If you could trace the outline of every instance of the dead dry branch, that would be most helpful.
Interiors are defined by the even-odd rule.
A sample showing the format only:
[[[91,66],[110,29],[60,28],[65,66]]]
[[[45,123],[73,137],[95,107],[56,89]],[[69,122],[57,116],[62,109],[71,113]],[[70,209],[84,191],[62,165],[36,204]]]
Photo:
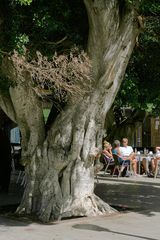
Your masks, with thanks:
[[[36,56],[32,61],[27,61],[27,58],[24,56],[19,56],[16,51],[12,56],[12,61],[17,73],[17,76],[24,76],[24,72],[26,75],[26,71],[30,75],[32,82],[33,88],[37,95],[45,99],[52,99],[52,97],[58,101],[69,102],[67,101],[75,100],[75,98],[83,96],[87,92],[91,91],[92,81],[91,67],[91,63],[87,55],[84,51],[81,51],[77,48],[73,48],[68,55],[66,54],[57,55],[55,52],[54,56],[50,59],[49,59],[41,54],[40,52],[36,52]],[[22,78],[19,77],[19,79],[24,79],[24,77]]]

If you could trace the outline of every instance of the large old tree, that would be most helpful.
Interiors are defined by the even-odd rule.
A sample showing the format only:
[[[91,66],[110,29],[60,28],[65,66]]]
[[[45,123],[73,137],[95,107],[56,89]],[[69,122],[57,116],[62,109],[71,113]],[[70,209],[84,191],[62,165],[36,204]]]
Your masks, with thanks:
[[[93,80],[92,91],[76,99],[76,101],[70,101],[57,115],[52,118],[52,123],[49,128],[45,128],[41,100],[37,95],[32,85],[32,71],[21,67],[21,63],[16,60],[15,54],[12,55],[4,54],[2,62],[1,72],[5,79],[9,79],[9,93],[5,95],[2,89],[0,93],[0,106],[10,119],[16,122],[20,128],[22,136],[22,158],[25,168],[27,183],[21,203],[17,211],[20,213],[35,214],[43,221],[47,221],[72,216],[85,216],[109,213],[113,211],[110,207],[94,194],[94,183],[93,160],[89,155],[93,148],[101,146],[105,117],[114,100],[121,83],[138,35],[142,26],[142,20],[138,13],[138,1],[132,5],[132,1],[118,0],[83,0],[88,14],[89,29],[88,46],[88,53],[92,63]]]

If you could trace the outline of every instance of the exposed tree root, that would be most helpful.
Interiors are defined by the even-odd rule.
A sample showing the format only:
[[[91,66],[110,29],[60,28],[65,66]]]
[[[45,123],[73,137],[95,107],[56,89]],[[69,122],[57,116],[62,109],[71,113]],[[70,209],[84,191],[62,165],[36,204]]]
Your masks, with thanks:
[[[63,207],[63,211],[61,214],[61,218],[73,217],[84,216],[93,216],[102,215],[111,214],[117,211],[111,207],[97,196],[94,193],[93,195],[84,197],[80,199],[79,198],[75,199],[71,199],[65,203]]]

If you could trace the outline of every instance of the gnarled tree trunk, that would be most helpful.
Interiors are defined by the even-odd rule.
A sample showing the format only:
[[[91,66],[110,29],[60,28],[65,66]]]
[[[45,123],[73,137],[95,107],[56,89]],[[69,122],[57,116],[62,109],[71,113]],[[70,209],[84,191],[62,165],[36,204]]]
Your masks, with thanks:
[[[94,183],[93,160],[89,157],[91,149],[96,146],[99,147],[102,139],[105,117],[113,102],[122,81],[127,64],[133,50],[136,38],[139,32],[136,16],[133,9],[129,9],[125,6],[124,1],[112,0],[84,0],[87,9],[90,29],[89,33],[88,50],[90,56],[93,62],[93,69],[95,82],[94,90],[90,95],[86,95],[83,99],[79,99],[76,103],[68,106],[59,114],[46,136],[40,103],[31,87],[27,87],[30,81],[25,73],[18,77],[18,84],[14,87],[10,87],[10,95],[7,107],[5,106],[2,95],[0,105],[5,112],[8,113],[8,109],[12,107],[12,116],[18,124],[21,130],[23,142],[22,141],[23,152],[22,156],[26,166],[27,184],[22,201],[18,209],[19,213],[23,211],[37,214],[41,220],[45,222],[51,219],[59,219],[63,217],[78,216],[86,216],[110,213],[114,211],[109,205],[105,203],[94,194]]]

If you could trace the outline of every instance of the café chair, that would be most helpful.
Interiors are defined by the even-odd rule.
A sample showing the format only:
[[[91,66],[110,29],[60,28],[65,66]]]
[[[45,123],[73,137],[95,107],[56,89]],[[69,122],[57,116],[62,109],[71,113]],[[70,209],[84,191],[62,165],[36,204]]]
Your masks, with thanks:
[[[104,153],[102,154],[103,158],[103,162],[105,163],[105,167],[103,175],[105,176],[105,175],[107,171],[110,166],[114,166],[115,164],[115,163],[114,159],[110,158],[108,158]]]
[[[127,172],[129,168],[129,164],[125,162],[125,160],[121,163],[120,164],[118,155],[114,154],[113,153],[113,157],[115,164],[115,166],[112,174],[112,178],[114,175],[116,170],[118,170],[118,174],[117,177],[120,177],[125,167],[127,167]]]

